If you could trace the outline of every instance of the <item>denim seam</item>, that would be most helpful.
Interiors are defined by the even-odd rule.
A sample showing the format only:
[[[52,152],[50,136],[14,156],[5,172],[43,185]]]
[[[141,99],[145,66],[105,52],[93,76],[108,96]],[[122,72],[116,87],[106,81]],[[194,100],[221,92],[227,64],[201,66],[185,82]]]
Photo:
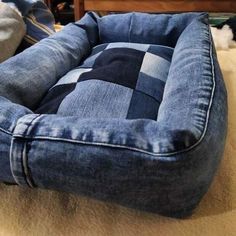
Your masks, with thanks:
[[[24,142],[20,155],[20,159],[22,168],[20,172],[21,172],[23,177],[24,177],[25,181],[25,182],[29,187],[33,187],[34,186],[30,176],[29,177],[29,172],[26,149],[27,141],[25,138]],[[27,127],[24,132],[23,136],[25,136],[27,135],[35,120],[41,116],[39,115],[38,115],[32,119]],[[11,159],[14,163],[14,159],[18,157],[15,157],[13,158],[14,153],[12,151],[13,146],[14,142],[13,141],[15,137],[14,138],[14,134],[13,137],[11,141],[10,154]],[[15,182],[19,184],[17,178],[14,173],[14,170],[11,168],[13,179],[14,177]],[[17,143],[17,139],[15,139],[16,141]],[[18,143],[14,144],[17,145],[17,144]],[[11,165],[12,167],[12,164]]]
[[[22,152],[21,159],[22,166],[22,170],[24,174],[26,184],[30,187],[32,188],[34,187],[33,182],[33,181],[30,176],[29,173],[28,161],[26,149],[27,145],[27,140],[25,140]],[[24,133],[24,136],[31,132],[30,131],[33,127],[33,123],[41,116],[39,115],[38,115],[32,119],[29,124]]]
[[[24,145],[22,153],[23,154],[22,157],[22,162],[23,170],[25,177],[26,183],[27,183],[29,187],[34,188],[33,180],[32,180],[30,175],[29,172],[28,162],[27,151],[27,140],[24,144]]]
[[[0,131],[1,131],[9,135],[12,135],[13,133],[11,131],[4,129],[0,127]]]
[[[30,122],[28,126],[25,130],[23,135],[26,136],[28,135],[33,127],[32,126],[35,122],[41,115],[37,115],[37,116],[33,118]]]
[[[12,137],[10,145],[9,155],[10,165],[10,169],[13,177],[15,181],[18,185],[20,184],[17,180],[14,173],[12,163],[11,159],[12,161],[13,151],[13,147],[14,137]]]
[[[12,175],[15,181],[18,185],[21,185],[21,181],[18,181],[18,177],[19,176],[15,175],[14,168],[12,167],[12,163],[13,155],[15,158],[15,151],[13,152],[14,139],[17,140],[13,137],[11,141],[10,152],[9,157],[10,155],[10,166]],[[26,177],[23,169],[24,169],[22,160],[21,156],[23,155],[20,155],[21,170],[20,171],[21,177],[23,177],[26,183]],[[21,150],[20,153],[22,153],[24,149],[24,146],[20,145]],[[18,171],[20,170],[18,169],[17,169]],[[17,145],[16,143],[15,145]],[[19,159],[18,157],[17,159]]]
[[[132,13],[130,19],[129,30],[129,34],[128,35],[129,39],[128,39],[130,43],[131,39],[131,27],[133,19],[133,17],[134,13]]]

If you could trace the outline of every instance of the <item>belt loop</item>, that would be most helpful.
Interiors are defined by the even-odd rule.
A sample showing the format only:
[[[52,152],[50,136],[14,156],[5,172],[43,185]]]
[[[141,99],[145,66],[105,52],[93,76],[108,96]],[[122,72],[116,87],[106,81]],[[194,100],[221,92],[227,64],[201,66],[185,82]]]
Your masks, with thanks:
[[[27,136],[30,131],[32,127],[32,123],[40,116],[35,114],[33,115],[26,115],[19,119],[16,125],[14,130],[10,148],[10,162],[12,174],[15,181],[18,185],[27,186],[32,188],[35,187],[34,181],[33,181],[30,170],[28,166],[28,155],[29,141],[27,138]],[[20,135],[15,133],[19,132],[20,130]]]

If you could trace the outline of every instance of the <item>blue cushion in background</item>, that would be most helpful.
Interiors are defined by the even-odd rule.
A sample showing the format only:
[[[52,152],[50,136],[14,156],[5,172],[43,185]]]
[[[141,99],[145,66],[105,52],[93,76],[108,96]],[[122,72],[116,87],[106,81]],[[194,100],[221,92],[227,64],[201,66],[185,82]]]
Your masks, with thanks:
[[[208,189],[218,167],[223,153],[227,128],[227,96],[208,24],[208,15],[203,13],[189,13],[173,15],[158,15],[139,13],[132,13],[107,16],[100,18],[95,13],[88,13],[81,21],[68,25],[60,32],[44,40],[0,65],[0,106],[1,110],[0,123],[1,152],[0,167],[0,179],[21,185],[72,192],[122,204],[126,206],[174,217],[185,217],[191,214]]]

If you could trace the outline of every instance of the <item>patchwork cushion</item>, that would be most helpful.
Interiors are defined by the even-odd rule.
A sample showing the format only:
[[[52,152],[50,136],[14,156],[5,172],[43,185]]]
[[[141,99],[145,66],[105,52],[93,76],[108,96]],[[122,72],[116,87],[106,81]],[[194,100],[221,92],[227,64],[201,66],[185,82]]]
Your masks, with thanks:
[[[78,22],[68,25],[61,31],[48,38],[43,40],[16,56],[0,64],[0,141],[0,180],[24,186],[51,189],[81,194],[103,200],[115,202],[126,206],[174,217],[185,217],[191,214],[207,191],[218,167],[223,153],[227,128],[227,94],[214,47],[208,23],[208,15],[204,13],[188,13],[176,15],[133,13],[106,16],[101,18],[90,12]]]
[[[55,113],[66,116],[75,115],[79,118],[92,118],[94,117],[101,118],[148,119],[157,120],[158,110],[161,102],[173,52],[173,48],[162,46],[144,44],[124,43],[112,43],[110,44],[103,44],[95,47],[89,57],[77,68],[71,71],[59,80],[57,84],[51,88],[36,111],[36,113]]]

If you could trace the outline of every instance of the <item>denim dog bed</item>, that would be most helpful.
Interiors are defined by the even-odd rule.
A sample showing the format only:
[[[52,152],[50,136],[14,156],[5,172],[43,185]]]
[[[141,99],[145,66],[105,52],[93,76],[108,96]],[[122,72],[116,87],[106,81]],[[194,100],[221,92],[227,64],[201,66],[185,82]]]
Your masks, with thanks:
[[[14,183],[24,186],[59,190],[77,193],[139,209],[174,217],[185,217],[191,214],[209,187],[223,154],[227,127],[227,100],[225,88],[208,25],[208,16],[204,13],[189,13],[173,15],[161,15],[133,13],[106,16],[101,18],[93,13],[88,13],[80,21],[66,26],[62,31],[42,41],[0,65],[0,136],[1,142],[0,181]]]

